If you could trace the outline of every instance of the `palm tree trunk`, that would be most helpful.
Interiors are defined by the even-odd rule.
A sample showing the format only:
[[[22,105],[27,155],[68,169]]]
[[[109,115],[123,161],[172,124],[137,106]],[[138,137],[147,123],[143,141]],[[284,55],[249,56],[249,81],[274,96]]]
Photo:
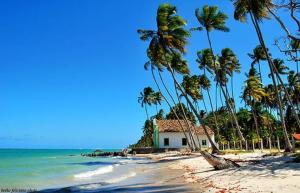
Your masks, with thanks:
[[[214,110],[211,98],[210,91],[208,90],[206,90],[208,95],[209,101],[211,108],[211,110],[213,114],[215,125],[217,130],[217,134],[218,136],[221,134],[219,133],[220,131],[218,124],[217,117]]]
[[[285,141],[285,150],[288,152],[292,151],[292,146],[288,137],[288,135],[285,122],[283,111],[282,101],[279,95],[278,89],[274,74],[274,70],[273,68],[274,66],[272,61],[267,50],[259,25],[257,20],[253,15],[251,11],[250,13],[251,19],[257,33],[258,38],[261,45],[266,55],[269,66],[271,73],[272,80],[276,91],[276,96],[280,112],[281,123],[283,130]]]
[[[179,124],[182,131],[185,136],[186,139],[188,139],[187,135],[185,130],[184,129],[184,128],[175,110],[174,111],[170,103],[167,99],[163,94],[158,83],[154,73],[154,69],[155,68],[151,67],[151,71],[152,77],[157,87],[163,98],[167,103],[170,109],[174,114]],[[187,143],[190,148],[191,148],[191,144],[190,144],[189,140],[187,140]]]
[[[184,90],[182,89],[180,84],[178,82],[175,76],[175,75],[172,70],[168,71],[171,73],[173,80],[180,91],[186,99],[191,108],[193,112],[196,116],[199,122],[203,128],[206,135],[212,147],[212,152],[214,153],[218,153],[220,152],[216,145],[215,144],[212,140],[210,136],[206,127],[206,125],[204,125],[200,116],[197,112],[196,108],[194,106],[191,101],[188,97]],[[168,62],[168,65],[169,69],[173,69],[172,68]]]
[[[224,158],[219,157],[212,155],[205,151],[202,151],[200,152],[201,154],[206,160],[211,165],[217,170],[219,170],[235,167],[240,167],[239,165],[232,161]]]
[[[184,118],[184,120],[188,128],[190,136],[191,142],[192,140],[192,145],[194,146],[193,149],[194,151],[197,146],[196,147],[196,143],[195,140],[193,136],[193,133],[190,126],[189,121],[184,110],[180,97],[177,90],[175,82],[174,83],[174,84],[176,95],[178,99],[179,104],[183,114]]]
[[[263,83],[261,71],[261,65],[259,61],[258,60],[259,70],[260,79],[261,83]]]
[[[255,108],[251,107],[252,108],[251,113],[252,113],[255,125],[257,137],[258,136],[260,139],[259,135],[260,137],[259,132],[258,123],[257,119],[256,114],[254,111],[254,109]]]
[[[243,136],[242,132],[241,132],[239,124],[237,118],[231,105],[231,103],[228,98],[228,96],[225,91],[222,85],[220,85],[221,90],[225,98],[227,105],[232,116],[234,122],[236,126],[237,132],[240,139],[241,140],[244,142],[245,142],[245,138]]]
[[[144,106],[147,118],[148,121],[149,119],[148,110],[147,109],[147,105],[145,104]]]
[[[222,85],[219,85],[222,91],[226,101],[227,105],[229,105],[230,110],[232,114],[235,124],[236,124],[239,138],[244,142],[245,142],[245,138],[244,138],[242,133],[241,132],[237,119],[233,110],[234,110],[231,106],[230,101],[229,103],[228,97],[225,93],[224,89]],[[212,46],[212,45],[209,32],[208,31],[207,29],[206,31],[208,40],[210,48],[211,51],[214,59],[214,68],[215,70],[216,60]]]
[[[285,92],[286,98],[288,99],[288,103],[291,107],[298,126],[300,129],[300,120],[295,108],[293,103],[292,102],[289,92],[288,92],[282,79],[278,73],[278,72],[275,66],[274,65],[274,70],[278,79],[282,86]],[[297,110],[299,111],[298,107]]]

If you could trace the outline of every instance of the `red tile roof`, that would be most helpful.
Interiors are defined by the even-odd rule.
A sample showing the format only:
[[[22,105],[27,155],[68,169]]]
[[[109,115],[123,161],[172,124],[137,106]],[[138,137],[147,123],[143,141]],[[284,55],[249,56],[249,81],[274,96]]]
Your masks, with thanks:
[[[182,132],[182,129],[180,125],[181,123],[184,128],[184,131],[187,131],[188,128],[186,123],[184,120],[180,120],[180,122],[178,120],[156,120],[157,126],[158,126],[158,130],[160,133],[169,132]],[[205,134],[204,130],[202,126],[196,126],[191,122],[189,121],[188,125],[193,126],[192,129],[199,135],[205,135]],[[208,131],[209,135],[213,135],[214,133],[212,129],[207,126],[206,127]]]
[[[294,134],[293,136],[296,140],[300,140],[300,134]]]

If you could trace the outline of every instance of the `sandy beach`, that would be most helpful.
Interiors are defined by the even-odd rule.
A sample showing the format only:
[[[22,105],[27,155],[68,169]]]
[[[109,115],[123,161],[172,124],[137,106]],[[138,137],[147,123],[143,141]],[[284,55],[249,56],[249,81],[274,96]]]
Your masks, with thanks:
[[[292,157],[290,156],[279,155],[275,156],[266,156],[269,154],[260,152],[237,154],[239,155],[230,154],[222,156],[234,160],[243,160],[247,162],[237,162],[242,166],[239,168],[216,171],[210,166],[200,154],[196,153],[189,156],[181,156],[179,153],[173,152],[162,154],[154,154],[150,156],[153,160],[167,161],[171,161],[171,165],[167,166],[171,169],[180,170],[184,171],[182,175],[186,183],[196,185],[204,192],[245,192],[250,193],[263,192],[267,193],[268,192],[279,193],[283,192],[290,193],[295,193],[300,191],[300,163],[291,163]]]

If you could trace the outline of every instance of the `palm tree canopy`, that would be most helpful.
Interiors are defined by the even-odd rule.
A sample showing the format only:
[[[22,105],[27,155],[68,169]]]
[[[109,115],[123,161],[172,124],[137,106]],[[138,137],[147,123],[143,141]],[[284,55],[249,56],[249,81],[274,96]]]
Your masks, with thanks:
[[[188,95],[191,96],[191,97],[194,101],[202,99],[202,94],[200,90],[200,84],[199,77],[195,75],[193,76],[185,76],[183,77],[182,86],[185,90]]]
[[[275,68],[277,69],[279,75],[280,74],[284,75],[288,74],[289,67],[288,69],[288,67],[283,64],[285,64],[283,60],[281,59],[274,59],[273,62]]]
[[[236,56],[232,50],[228,48],[226,48],[221,51],[221,55],[218,59],[220,65],[221,66],[219,67],[225,71],[227,75],[232,76],[233,73],[236,72],[240,72],[240,65],[238,60]]]
[[[245,85],[242,97],[247,104],[251,104],[251,105],[255,104],[252,102],[260,102],[266,95],[265,91],[263,88],[257,73],[254,67],[252,66],[249,71],[248,76],[247,74],[248,79],[245,81]]]
[[[140,35],[140,39],[144,41],[150,41],[147,51],[147,54],[150,60],[160,69],[162,69],[162,66],[168,67],[168,63],[173,59],[173,55],[177,55],[177,53],[186,53],[185,47],[187,43],[187,38],[191,36],[188,30],[184,29],[186,22],[183,18],[176,14],[176,7],[169,4],[163,4],[158,7],[156,20],[157,24],[157,30],[146,30],[140,29],[137,31]],[[185,72],[187,71],[185,68]]]
[[[142,107],[144,107],[144,105],[150,105],[154,103],[154,94],[155,94],[154,90],[150,87],[145,87],[143,90],[143,92],[140,92],[140,96],[138,98],[138,102],[141,103]]]
[[[300,41],[295,39],[292,39],[290,44],[292,49],[295,51],[299,50],[300,48]]]
[[[220,11],[218,11],[218,7],[205,5],[202,9],[201,12],[199,8],[195,10],[195,14],[197,19],[202,26],[209,32],[210,32],[215,29],[220,31],[229,32],[229,28],[225,26],[225,22],[227,18],[228,20],[228,16]]]
[[[207,76],[203,74],[204,75],[200,75],[199,78],[199,82],[201,87],[206,90],[209,90],[211,86],[211,83]]]
[[[272,0],[234,0],[234,9],[235,7],[234,14],[234,18],[242,22],[245,22],[247,18],[247,14],[250,13],[259,21],[260,21],[265,18],[265,19],[269,19],[269,13],[268,8],[273,8]]]
[[[210,48],[209,50],[208,48],[197,52],[197,57],[196,61],[198,64],[200,69],[203,70],[208,70],[211,74],[212,72],[212,68],[214,65],[214,57],[212,52]]]
[[[266,54],[265,53],[261,45],[256,46],[253,50],[253,53],[249,53],[248,56],[253,60],[252,64],[258,63],[259,61],[263,61],[267,60]]]

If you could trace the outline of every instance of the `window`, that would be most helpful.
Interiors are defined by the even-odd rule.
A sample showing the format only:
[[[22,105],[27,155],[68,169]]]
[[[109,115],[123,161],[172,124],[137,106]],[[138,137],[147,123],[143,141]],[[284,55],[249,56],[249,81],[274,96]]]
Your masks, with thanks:
[[[187,139],[186,138],[182,138],[182,146],[186,146],[187,144]]]
[[[202,140],[202,146],[207,146],[207,141],[206,140]]]
[[[164,146],[169,146],[169,138],[164,138]]]

